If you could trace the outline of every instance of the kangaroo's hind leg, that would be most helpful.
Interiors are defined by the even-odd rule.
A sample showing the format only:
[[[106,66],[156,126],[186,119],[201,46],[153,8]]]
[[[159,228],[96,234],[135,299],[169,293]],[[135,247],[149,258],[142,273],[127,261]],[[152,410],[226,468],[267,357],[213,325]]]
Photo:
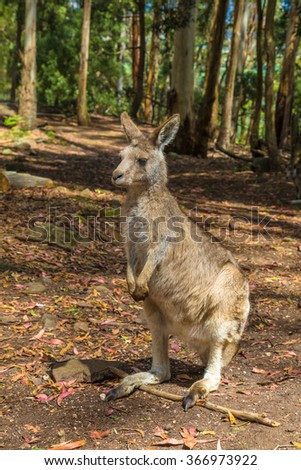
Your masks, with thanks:
[[[163,316],[154,302],[148,297],[144,302],[144,311],[152,336],[152,366],[150,370],[146,372],[141,372],[125,377],[118,386],[109,391],[106,397],[107,401],[116,399],[130,394],[134,389],[144,385],[157,384],[170,379],[170,370],[168,354],[168,334]]]

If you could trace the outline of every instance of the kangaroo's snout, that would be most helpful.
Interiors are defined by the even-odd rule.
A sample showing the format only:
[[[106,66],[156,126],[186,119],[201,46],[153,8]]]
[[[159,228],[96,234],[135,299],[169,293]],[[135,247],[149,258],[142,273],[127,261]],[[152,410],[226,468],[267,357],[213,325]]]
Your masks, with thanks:
[[[124,176],[124,174],[125,173],[121,172],[118,168],[114,170],[112,174],[112,180],[114,184],[118,184],[119,180],[120,182]]]

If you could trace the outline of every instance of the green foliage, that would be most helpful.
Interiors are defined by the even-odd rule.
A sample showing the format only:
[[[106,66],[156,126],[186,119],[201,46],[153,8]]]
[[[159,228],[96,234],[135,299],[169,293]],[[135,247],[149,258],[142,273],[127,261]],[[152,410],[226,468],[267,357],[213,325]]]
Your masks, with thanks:
[[[9,128],[12,128],[19,125],[21,123],[22,119],[20,115],[16,114],[15,115],[5,116],[4,117],[4,125]]]

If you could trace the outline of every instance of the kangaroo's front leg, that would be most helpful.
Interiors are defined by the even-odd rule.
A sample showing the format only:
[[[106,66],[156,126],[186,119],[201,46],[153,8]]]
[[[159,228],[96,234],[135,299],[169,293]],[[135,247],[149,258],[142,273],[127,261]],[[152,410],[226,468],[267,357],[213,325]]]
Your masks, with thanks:
[[[138,276],[135,281],[136,284],[134,292],[130,295],[137,301],[146,299],[148,295],[149,291],[148,284],[155,269],[158,263],[157,249],[151,249],[148,253],[147,258],[142,270]]]
[[[155,304],[148,298],[144,301],[144,310],[152,335],[152,366],[150,371],[137,373],[124,378],[117,387],[109,391],[106,398],[107,401],[117,399],[130,394],[135,388],[138,388],[143,385],[157,384],[170,379],[170,371],[168,355],[168,336],[163,319]]]

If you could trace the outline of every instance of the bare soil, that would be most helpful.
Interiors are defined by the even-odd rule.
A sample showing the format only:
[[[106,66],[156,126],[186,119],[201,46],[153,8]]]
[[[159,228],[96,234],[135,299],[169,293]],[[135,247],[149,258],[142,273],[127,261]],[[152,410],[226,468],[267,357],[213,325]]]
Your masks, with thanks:
[[[106,404],[99,397],[118,382],[113,378],[97,384],[69,383],[54,383],[48,375],[52,362],[73,358],[97,358],[119,361],[127,372],[147,369],[150,363],[151,341],[149,332],[140,316],[142,307],[128,296],[125,280],[125,256],[123,246],[114,231],[124,193],[111,187],[111,173],[119,161],[118,152],[126,144],[117,118],[95,116],[91,128],[78,128],[72,120],[64,121],[59,117],[41,116],[40,122],[49,124],[25,137],[31,146],[31,150],[13,149],[0,155],[0,166],[50,178],[56,183],[52,188],[15,189],[0,195],[0,385],[0,446],[4,449],[48,449],[61,443],[84,449],[171,449],[188,448],[182,437],[190,433],[193,449],[256,449],[295,448],[301,441],[301,364],[301,301],[300,296],[301,222],[299,209],[288,202],[295,197],[293,185],[282,175],[255,175],[244,162],[237,162],[212,150],[207,160],[172,154],[168,159],[171,192],[176,196],[184,212],[195,218],[231,249],[247,274],[250,282],[252,310],[239,353],[223,374],[223,380],[218,391],[210,395],[210,401],[226,407],[264,414],[281,424],[276,428],[238,420],[234,425],[229,417],[197,406],[185,413],[180,404],[137,391],[127,398]],[[202,371],[196,355],[175,338],[170,339],[172,380],[157,387],[162,390],[182,395]],[[55,239],[38,241],[33,226],[45,227],[46,222],[67,228],[73,243],[60,243]],[[53,316],[56,321],[52,328],[45,327],[45,320]],[[11,145],[0,141],[3,150]]]

